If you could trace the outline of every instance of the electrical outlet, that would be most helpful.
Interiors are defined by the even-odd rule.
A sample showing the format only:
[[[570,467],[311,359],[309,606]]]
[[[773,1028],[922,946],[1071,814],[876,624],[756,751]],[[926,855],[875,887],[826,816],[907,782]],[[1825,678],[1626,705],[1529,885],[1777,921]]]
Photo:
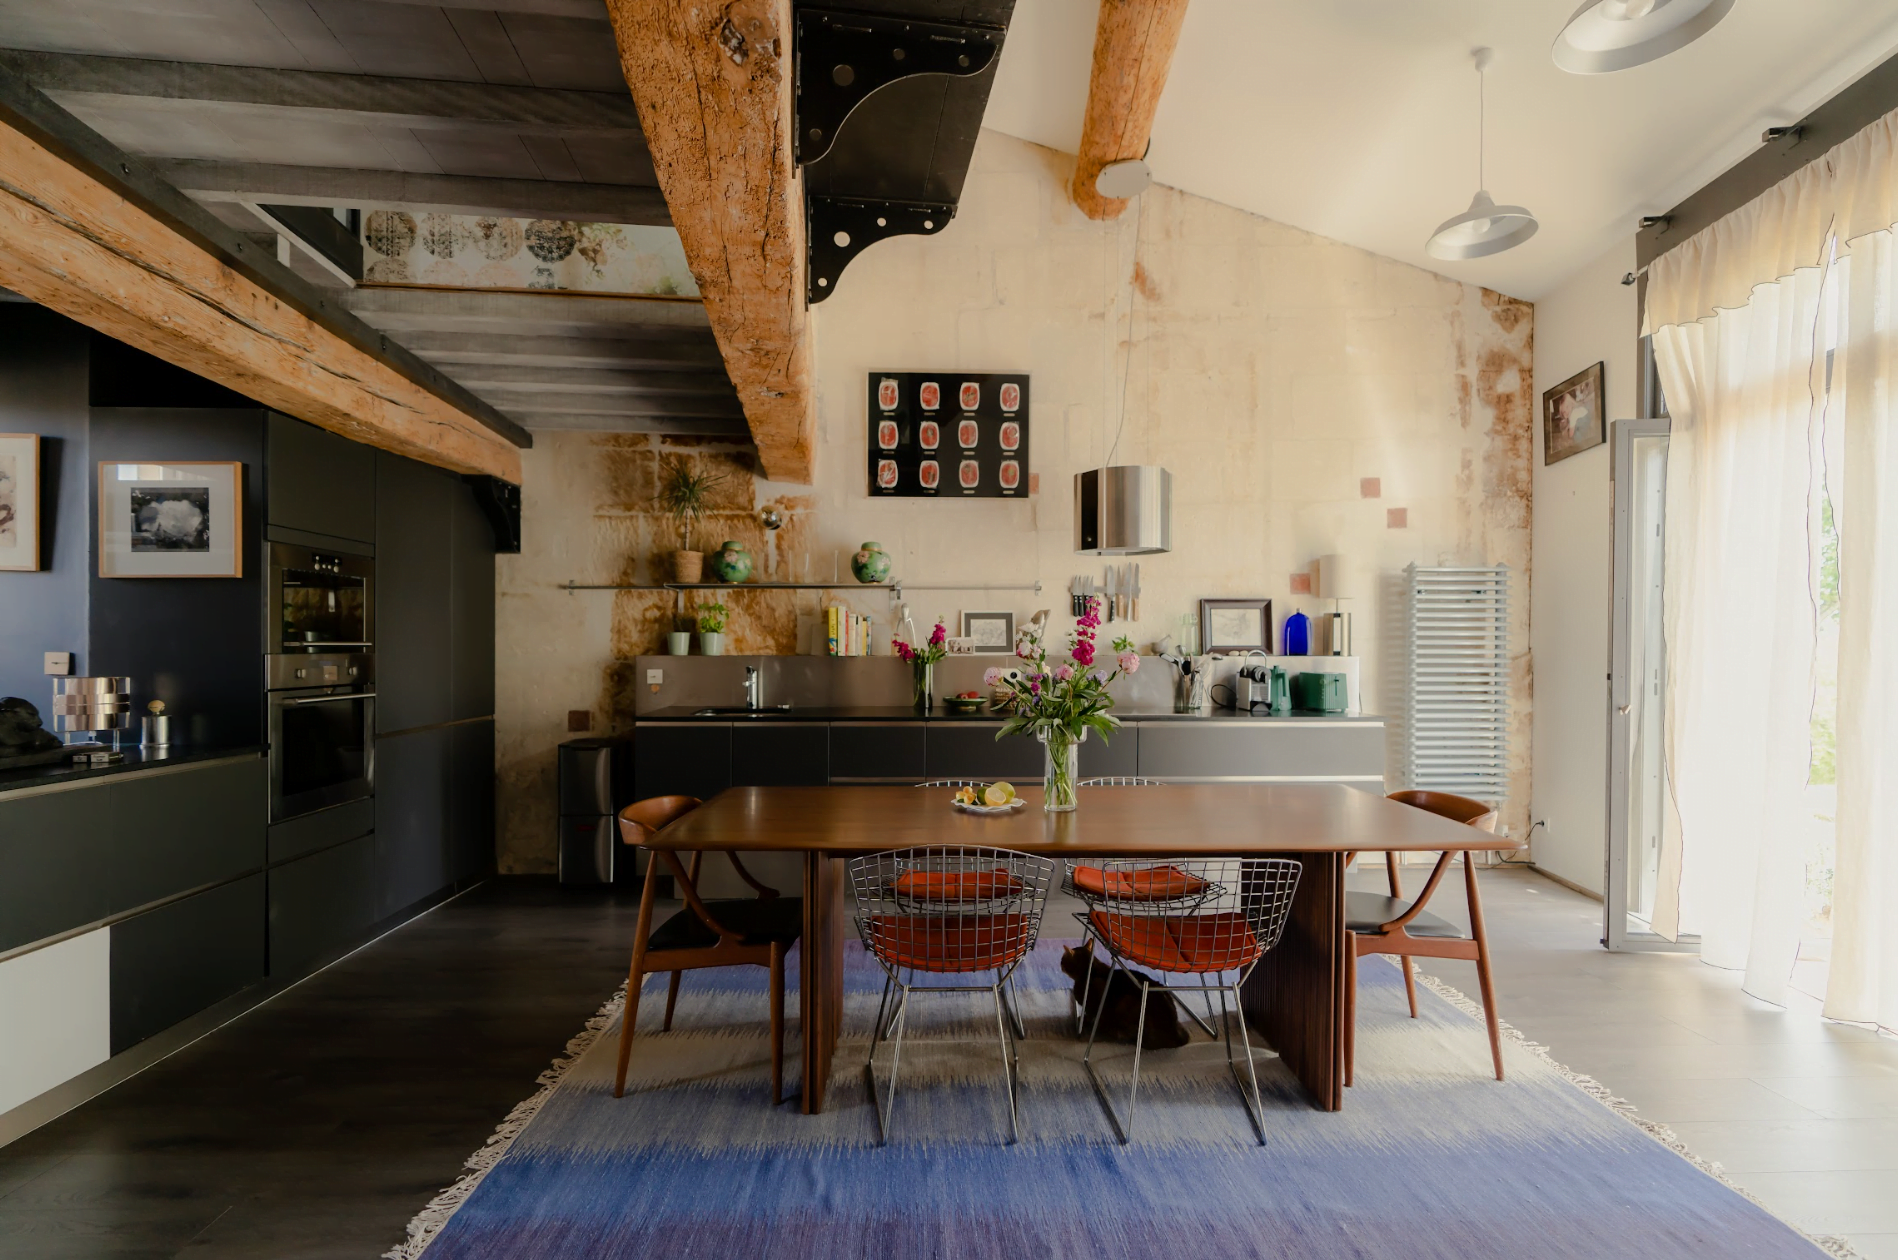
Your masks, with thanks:
[[[44,657],[44,674],[51,676],[70,676],[73,670],[73,654],[69,652],[45,652]]]

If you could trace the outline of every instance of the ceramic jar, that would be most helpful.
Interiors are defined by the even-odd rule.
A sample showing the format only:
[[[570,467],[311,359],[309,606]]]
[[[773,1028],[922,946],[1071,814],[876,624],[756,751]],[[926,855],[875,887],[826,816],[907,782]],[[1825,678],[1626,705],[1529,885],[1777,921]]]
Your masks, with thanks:
[[[748,580],[753,571],[753,559],[747,550],[736,540],[726,540],[710,558],[710,565],[716,580],[721,582],[740,583]]]
[[[877,543],[866,541],[852,557],[851,564],[853,574],[860,583],[869,584],[883,583],[888,580],[892,566],[891,558]]]

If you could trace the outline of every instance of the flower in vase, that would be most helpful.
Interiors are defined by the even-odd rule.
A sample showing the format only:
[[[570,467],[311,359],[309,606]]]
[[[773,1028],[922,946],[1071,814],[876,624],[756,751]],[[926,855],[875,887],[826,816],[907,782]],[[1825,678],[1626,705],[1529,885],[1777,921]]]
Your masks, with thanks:
[[[1085,668],[1093,664],[1095,656],[1095,648],[1093,643],[1086,639],[1077,639],[1070,653],[1075,664]]]
[[[1054,672],[1055,679],[1060,682],[1068,682],[1073,676],[1073,671],[1071,667],[1065,664],[1058,667]]]
[[[998,667],[991,667],[984,672],[983,678],[985,686],[993,688],[1000,682],[1003,676],[1003,671]]]
[[[1127,674],[1134,674],[1139,667],[1139,659],[1138,654],[1130,650],[1119,653],[1117,660],[1120,671]]]
[[[942,646],[946,639],[946,629],[943,623],[939,621],[934,627],[928,640],[928,646],[933,647]]]

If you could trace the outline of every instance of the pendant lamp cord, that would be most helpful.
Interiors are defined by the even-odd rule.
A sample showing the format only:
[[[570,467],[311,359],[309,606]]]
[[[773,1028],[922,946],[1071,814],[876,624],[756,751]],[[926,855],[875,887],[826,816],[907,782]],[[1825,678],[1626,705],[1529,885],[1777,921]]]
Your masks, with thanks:
[[[1140,295],[1138,282],[1139,248],[1144,225],[1143,202],[1143,197],[1134,199],[1135,226],[1133,256],[1129,271],[1129,301],[1127,345],[1121,384],[1118,425],[1103,466],[1112,466],[1112,461],[1125,427],[1127,390],[1133,347],[1135,310]]]
[[[1485,154],[1486,142],[1486,76],[1484,68],[1479,57],[1477,67],[1479,78],[1479,175],[1478,184],[1479,190],[1486,190]]]

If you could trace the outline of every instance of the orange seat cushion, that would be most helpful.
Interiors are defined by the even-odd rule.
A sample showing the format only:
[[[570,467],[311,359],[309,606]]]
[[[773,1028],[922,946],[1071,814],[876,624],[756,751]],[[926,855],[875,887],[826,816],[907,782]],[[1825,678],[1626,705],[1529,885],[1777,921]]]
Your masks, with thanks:
[[[1237,969],[1249,965],[1264,952],[1245,917],[1236,913],[1159,917],[1118,914],[1096,909],[1090,915],[1091,925],[1112,951],[1131,963],[1165,972],[1202,974]]]
[[[1018,914],[948,917],[875,915],[866,920],[863,944],[890,965],[930,972],[962,972],[988,970],[1009,965],[1027,953],[1033,942],[1034,922],[1031,916]]]
[[[997,867],[989,871],[939,871],[917,870],[906,872],[893,882],[892,889],[896,894],[916,900],[931,901],[973,901],[990,900],[1020,893],[1025,885],[1005,867]]]
[[[1078,866],[1073,869],[1072,882],[1081,894],[1120,900],[1153,901],[1173,900],[1198,895],[1208,887],[1208,881],[1170,864],[1133,871],[1109,871],[1089,866]]]

